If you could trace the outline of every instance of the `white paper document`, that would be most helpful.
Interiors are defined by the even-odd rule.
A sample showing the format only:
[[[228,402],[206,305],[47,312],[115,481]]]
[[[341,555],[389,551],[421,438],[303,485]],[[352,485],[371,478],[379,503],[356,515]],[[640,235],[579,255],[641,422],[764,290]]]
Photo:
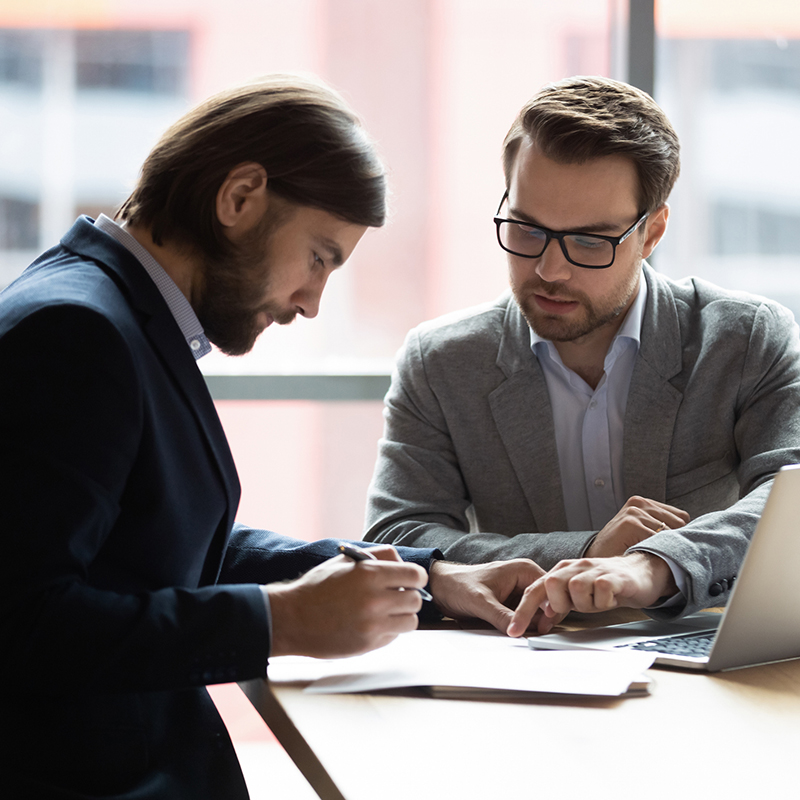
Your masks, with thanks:
[[[364,655],[344,659],[326,660],[298,657],[282,657],[270,659],[267,676],[271,682],[311,682],[305,691],[312,693],[350,693],[409,687],[426,687],[438,695],[486,697],[518,696],[522,694],[555,694],[617,697],[622,695],[646,693],[648,680],[644,672],[653,662],[654,656],[645,652],[531,651],[525,639],[513,639],[493,631],[424,630],[403,634],[387,646]]]

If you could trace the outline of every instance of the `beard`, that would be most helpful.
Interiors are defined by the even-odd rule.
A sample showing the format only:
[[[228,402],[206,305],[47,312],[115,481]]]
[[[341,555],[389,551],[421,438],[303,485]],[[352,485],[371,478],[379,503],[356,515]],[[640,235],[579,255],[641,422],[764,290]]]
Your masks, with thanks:
[[[273,233],[282,222],[284,217],[270,219],[266,216],[238,243],[227,242],[221,256],[212,260],[203,258],[203,289],[195,311],[208,339],[226,355],[239,356],[249,352],[271,319],[279,324],[290,324],[297,313],[257,302],[266,295],[269,289],[270,241]]]
[[[527,323],[536,334],[543,339],[558,342],[570,342],[578,340],[611,323],[627,310],[638,288],[639,271],[635,271],[629,282],[620,287],[614,295],[594,303],[585,293],[576,291],[570,292],[565,291],[562,284],[545,282],[538,278],[527,280],[522,285],[512,287],[515,299]],[[576,301],[579,305],[575,312],[565,315],[549,314],[539,307],[533,295],[538,294],[564,301]]]

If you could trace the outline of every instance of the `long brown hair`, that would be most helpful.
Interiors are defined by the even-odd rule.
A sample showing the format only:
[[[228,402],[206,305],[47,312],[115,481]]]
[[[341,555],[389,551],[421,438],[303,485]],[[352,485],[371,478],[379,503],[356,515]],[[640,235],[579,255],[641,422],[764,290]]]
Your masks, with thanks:
[[[232,168],[244,162],[257,162],[266,169],[269,190],[293,202],[325,210],[352,223],[379,228],[386,220],[386,175],[374,146],[354,113],[339,94],[315,78],[278,73],[219,93],[193,109],[168,129],[146,159],[136,187],[118,211],[117,217],[150,230],[154,243],[162,245],[165,239],[200,250],[211,259],[225,251],[225,238],[215,210],[217,192]]]

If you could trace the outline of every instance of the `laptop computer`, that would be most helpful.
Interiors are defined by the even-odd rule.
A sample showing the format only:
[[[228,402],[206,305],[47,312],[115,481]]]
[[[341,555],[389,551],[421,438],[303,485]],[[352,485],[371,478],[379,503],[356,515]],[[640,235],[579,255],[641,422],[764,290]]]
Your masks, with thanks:
[[[531,649],[586,649],[613,650],[619,648],[631,648],[647,650],[656,654],[655,665],[712,671],[732,669],[800,657],[800,464],[782,468],[777,474],[724,613],[703,612],[670,622],[647,620],[586,630],[529,637],[528,642]]]

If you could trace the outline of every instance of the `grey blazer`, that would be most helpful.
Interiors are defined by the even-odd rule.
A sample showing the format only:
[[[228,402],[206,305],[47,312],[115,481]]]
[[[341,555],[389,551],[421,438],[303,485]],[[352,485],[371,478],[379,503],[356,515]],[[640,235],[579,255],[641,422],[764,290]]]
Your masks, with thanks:
[[[800,342],[792,313],[764,298],[726,291],[695,278],[674,282],[643,266],[648,292],[640,346],[630,386],[623,435],[625,496],[639,495],[675,505],[689,512],[693,520],[680,530],[660,532],[634,548],[670,557],[688,573],[687,605],[652,613],[656,616],[671,616],[725,603],[766,499],[774,473],[783,465],[800,462]],[[385,427],[368,499],[366,540],[442,549],[448,559],[469,563],[528,556],[548,570],[561,559],[579,557],[597,531],[567,531],[551,408],[544,376],[530,346],[529,328],[509,292],[497,301],[425,323],[410,332],[401,351],[385,403]]]

